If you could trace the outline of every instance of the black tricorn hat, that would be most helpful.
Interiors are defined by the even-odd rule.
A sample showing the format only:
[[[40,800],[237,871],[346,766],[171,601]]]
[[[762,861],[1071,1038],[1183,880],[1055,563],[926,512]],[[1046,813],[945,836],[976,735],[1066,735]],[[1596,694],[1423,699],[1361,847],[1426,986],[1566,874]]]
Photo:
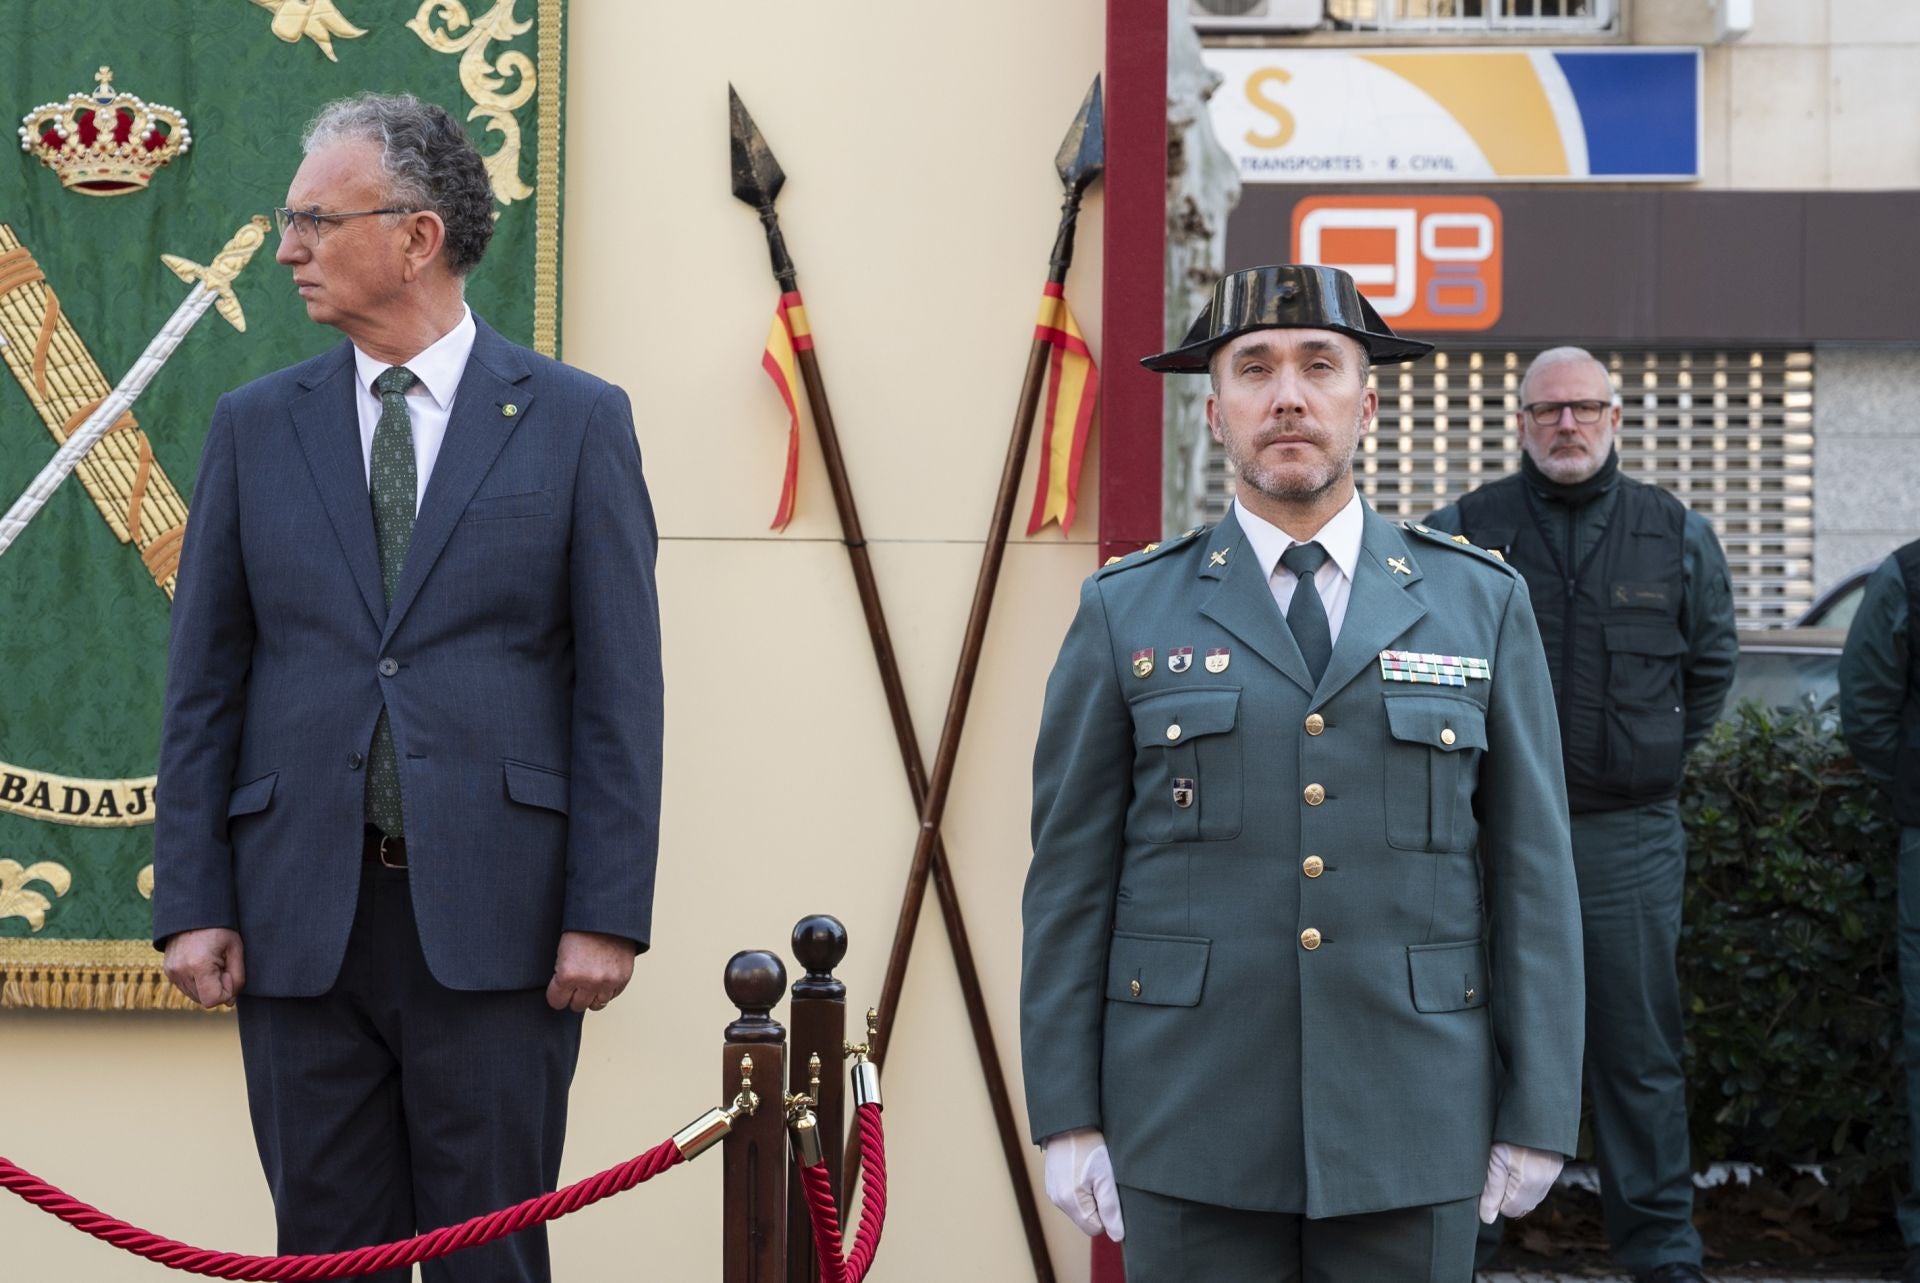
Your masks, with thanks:
[[[1220,345],[1247,331],[1271,328],[1315,328],[1344,333],[1362,344],[1373,364],[1394,363],[1415,359],[1434,350],[1434,344],[1395,335],[1345,271],[1325,266],[1280,264],[1256,267],[1229,274],[1216,283],[1211,297],[1177,348],[1142,360],[1144,367],[1158,372],[1207,373],[1210,356]]]

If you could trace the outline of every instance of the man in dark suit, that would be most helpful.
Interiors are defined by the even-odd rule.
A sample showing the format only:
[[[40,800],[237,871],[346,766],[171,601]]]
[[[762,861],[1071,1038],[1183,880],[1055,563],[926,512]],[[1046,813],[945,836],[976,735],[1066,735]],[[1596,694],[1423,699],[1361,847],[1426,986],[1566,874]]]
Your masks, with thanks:
[[[280,253],[313,320],[342,330],[348,343],[222,396],[208,432],[174,603],[155,854],[154,935],[173,983],[205,1006],[236,1000],[252,1118],[285,1252],[327,1251],[408,1236],[527,1198],[555,1184],[583,1015],[619,995],[648,941],[658,827],[662,702],[654,567],[656,536],[627,399],[619,389],[510,343],[471,315],[462,286],[492,233],[492,198],[482,159],[447,112],[409,97],[364,96],[329,105],[312,125],[280,219]],[[546,1280],[546,1240],[532,1232],[425,1267],[427,1280]]]

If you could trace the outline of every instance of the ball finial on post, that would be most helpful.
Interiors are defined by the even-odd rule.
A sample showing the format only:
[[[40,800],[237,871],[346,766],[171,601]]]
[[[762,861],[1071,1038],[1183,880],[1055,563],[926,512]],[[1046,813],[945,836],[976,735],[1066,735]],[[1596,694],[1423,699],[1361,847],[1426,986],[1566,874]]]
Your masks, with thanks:
[[[845,926],[833,915],[815,914],[801,919],[794,927],[791,940],[794,956],[806,968],[808,979],[827,979],[845,957],[848,949],[848,938]]]
[[[727,1027],[726,1036],[730,1042],[777,1042],[783,1040],[784,1032],[770,1014],[786,992],[786,972],[781,960],[771,952],[760,950],[746,950],[735,954],[727,964],[724,984],[728,997],[740,1011],[740,1017]]]

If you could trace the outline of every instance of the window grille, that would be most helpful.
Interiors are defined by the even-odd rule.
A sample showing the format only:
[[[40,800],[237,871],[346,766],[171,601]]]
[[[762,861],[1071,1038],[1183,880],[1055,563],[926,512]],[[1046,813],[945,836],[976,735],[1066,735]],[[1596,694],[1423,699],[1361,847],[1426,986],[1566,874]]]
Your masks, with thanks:
[[[1622,395],[1621,460],[1628,475],[1662,486],[1713,523],[1730,565],[1738,620],[1744,627],[1792,622],[1813,599],[1813,352],[1806,350],[1673,351],[1611,350],[1589,346],[1610,368]],[[1371,504],[1390,520],[1417,520],[1484,482],[1516,470],[1521,452],[1514,422],[1520,378],[1538,349],[1462,350],[1455,348],[1409,364],[1374,371],[1381,402],[1375,430],[1363,439],[1355,459],[1356,482]],[[1212,444],[1196,521],[1217,521],[1231,496],[1231,481],[1223,449]]]
[[[1611,33],[1616,30],[1618,0],[1327,0],[1327,16],[1334,27],[1348,30],[1459,35],[1480,33],[1549,32]]]

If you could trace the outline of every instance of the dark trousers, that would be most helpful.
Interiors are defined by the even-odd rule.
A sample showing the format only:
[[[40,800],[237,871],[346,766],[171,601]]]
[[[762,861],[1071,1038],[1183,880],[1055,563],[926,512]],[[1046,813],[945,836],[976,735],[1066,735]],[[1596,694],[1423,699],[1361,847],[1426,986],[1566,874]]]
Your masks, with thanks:
[[[569,1088],[579,1048],[581,1016],[548,1009],[543,991],[463,992],[443,988],[430,974],[418,940],[406,872],[367,865],[342,972],[331,992],[316,998],[241,997],[237,1006],[252,1126],[276,1210],[280,1253],[328,1252],[396,1240],[502,1208],[554,1188],[559,1173]],[[550,1273],[544,1230],[535,1229],[422,1266],[426,1283],[547,1283]],[[405,1283],[410,1269],[365,1276],[383,1283]]]
[[[1469,1283],[1473,1268],[1477,1199],[1318,1220],[1295,1214],[1246,1211],[1184,1200],[1121,1185],[1119,1189],[1125,1234],[1122,1245],[1127,1283],[1196,1283],[1200,1280],[1240,1283]]]
[[[1692,1222],[1693,1194],[1683,1061],[1683,1022],[1676,963],[1685,873],[1685,839],[1677,802],[1667,801],[1621,810],[1572,816],[1571,835],[1581,909],[1587,998],[1585,1088],[1593,1103],[1592,1133],[1601,1182],[1602,1219],[1617,1263],[1636,1274],[1668,1262],[1701,1263],[1703,1245]],[[1489,1249],[1500,1233],[1498,1224],[1483,1234]]]
[[[1902,827],[1897,866],[1898,927],[1897,956],[1903,999],[1902,1057],[1906,1072],[1909,1125],[1909,1189],[1897,1207],[1897,1218],[1906,1246],[1920,1248],[1920,828]]]

